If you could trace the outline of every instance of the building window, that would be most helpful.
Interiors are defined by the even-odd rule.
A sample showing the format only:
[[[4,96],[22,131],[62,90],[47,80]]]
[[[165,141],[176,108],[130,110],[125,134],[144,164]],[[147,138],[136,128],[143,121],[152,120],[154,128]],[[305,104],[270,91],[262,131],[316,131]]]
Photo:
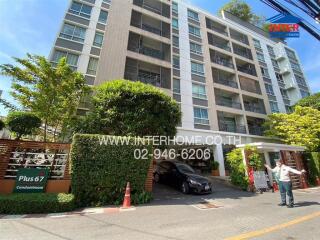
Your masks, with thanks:
[[[100,13],[98,21],[99,23],[106,24],[108,15],[108,12],[101,10]]]
[[[207,99],[207,98],[206,92],[205,85],[195,84],[193,82],[192,87],[192,93],[193,97],[203,99]]]
[[[189,26],[189,33],[199,37],[201,37],[200,30],[200,29],[194,26],[190,25]]]
[[[96,58],[90,57],[87,70],[87,74],[94,75],[96,75],[96,72],[98,64],[98,59]]]
[[[269,101],[270,106],[272,113],[276,113],[280,111],[279,110],[277,102]]]
[[[264,55],[260,53],[257,52],[257,55],[258,61],[265,62]]]
[[[261,50],[261,45],[259,40],[255,39],[253,39],[254,46],[257,48],[260,48]]]
[[[67,64],[74,70],[78,67],[77,66],[79,56],[75,54],[70,53],[57,50],[56,49],[53,55],[52,61],[55,65],[56,64],[59,62],[61,58],[66,57]]]
[[[104,3],[111,4],[111,0],[103,0]]]
[[[89,19],[91,14],[92,7],[85,4],[80,3],[76,2],[72,2],[72,4],[69,10],[70,13],[84,17]]]
[[[173,67],[177,69],[180,69],[180,58],[177,56],[173,56]]]
[[[204,68],[203,64],[198,63],[194,62],[191,62],[191,68],[192,74],[204,75]]]
[[[275,53],[273,47],[272,47],[268,45],[267,46],[268,51],[271,56],[275,56]]]
[[[300,89],[300,91],[302,98],[304,98],[310,96],[309,92],[305,91]]]
[[[274,92],[272,85],[268,84],[265,84],[266,91],[268,95],[273,95],[274,96],[275,95]]]
[[[173,79],[173,93],[180,94],[180,80],[178,79]]]
[[[295,77],[297,81],[298,84],[303,86],[307,86],[307,85],[304,78],[297,75],[295,75]]]
[[[282,94],[283,99],[289,99],[287,92],[285,89],[280,88],[281,96]]]
[[[172,36],[173,46],[179,48],[179,37],[174,35]]]
[[[199,17],[198,13],[197,13],[193,11],[188,9],[188,17],[196,21],[199,21]]]
[[[271,60],[273,67],[278,68],[279,68],[278,62],[276,60],[272,59]]]
[[[172,2],[172,11],[176,13],[178,13],[178,3],[176,2]]]
[[[172,27],[176,29],[179,29],[179,26],[178,19],[173,18],[172,21]]]
[[[196,53],[197,54],[202,55],[202,46],[193,42],[190,42],[190,50],[192,53]]]
[[[60,34],[60,37],[72,40],[79,42],[84,42],[85,37],[86,29],[84,28],[69,24],[65,23],[63,26],[62,30]]]
[[[194,123],[197,124],[203,124],[208,125],[209,123],[208,114],[208,110],[203,108],[194,107]]]
[[[103,40],[104,36],[102,33],[98,32],[96,32],[95,35],[93,43],[94,46],[98,47],[102,47]]]
[[[275,72],[276,77],[278,82],[283,83],[284,83],[282,75],[279,73]]]
[[[266,68],[260,67],[262,75],[264,76],[262,77],[270,78],[270,76],[268,72],[268,69]]]

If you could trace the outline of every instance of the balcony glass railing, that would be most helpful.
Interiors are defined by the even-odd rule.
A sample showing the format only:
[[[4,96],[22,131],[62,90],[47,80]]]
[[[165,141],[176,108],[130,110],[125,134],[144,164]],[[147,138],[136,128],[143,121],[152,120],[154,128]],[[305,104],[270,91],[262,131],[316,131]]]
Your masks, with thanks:
[[[160,74],[146,71],[144,70],[138,70],[137,68],[133,67],[126,67],[125,78],[126,79],[134,81],[139,81],[144,83],[153,85],[159,87],[161,87],[161,78]]]
[[[138,46],[129,46],[128,49],[132,51],[137,52],[144,55],[159,59],[164,60],[164,52],[156,49],[154,49],[144,46],[136,47]]]
[[[251,53],[244,50],[242,50],[238,48],[234,48],[233,51],[234,49],[234,53],[240,56],[245,57],[245,58],[253,60],[252,59],[252,55]]]
[[[162,31],[159,29],[150,25],[143,23],[142,22],[141,28],[144,30],[148,31],[152,33],[154,33],[158,35],[162,36]]]
[[[195,116],[194,121],[195,124],[200,124],[209,125],[209,119],[200,118],[196,118]]]
[[[246,133],[246,129],[244,125],[237,125],[228,123],[220,122],[219,123],[219,130],[222,131],[229,132],[240,133],[244,133],[244,134]]]
[[[260,126],[249,126],[248,129],[249,130],[249,134],[254,135],[263,136],[264,131],[262,127]]]
[[[225,50],[231,52],[231,49],[228,45],[228,44],[219,43],[214,41],[210,41],[210,44],[214,46]]]
[[[237,66],[237,70],[241,72],[246,73],[250,75],[257,76],[256,71],[253,69],[246,67],[241,66]]]
[[[258,106],[255,104],[248,103],[244,103],[245,110],[248,111],[258,113],[265,114],[265,111],[263,107],[262,106]]]
[[[217,97],[216,102],[217,105],[233,108],[240,109],[242,109],[241,103],[230,99],[231,100],[226,100],[225,98]]]
[[[237,82],[230,80],[226,79],[219,77],[221,78],[214,78],[214,82],[227,86],[233,87],[234,88],[238,88],[238,86]]]
[[[232,62],[230,62],[232,61],[221,57],[216,56],[211,58],[213,60],[211,61],[220,65],[221,65],[234,69],[234,66]]]

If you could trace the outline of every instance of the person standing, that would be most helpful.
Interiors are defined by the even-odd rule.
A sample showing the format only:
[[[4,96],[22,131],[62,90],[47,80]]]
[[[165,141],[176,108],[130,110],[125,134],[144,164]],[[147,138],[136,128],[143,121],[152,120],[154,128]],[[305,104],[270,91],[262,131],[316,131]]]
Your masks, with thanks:
[[[293,208],[294,206],[294,199],[292,191],[292,183],[289,175],[290,171],[291,173],[300,175],[306,172],[305,170],[301,170],[301,171],[297,170],[285,165],[282,159],[277,159],[276,162],[276,167],[272,169],[266,164],[265,163],[265,167],[274,173],[279,176],[279,187],[281,198],[281,202],[278,206],[286,206],[286,195],[288,195],[289,201],[288,208]]]

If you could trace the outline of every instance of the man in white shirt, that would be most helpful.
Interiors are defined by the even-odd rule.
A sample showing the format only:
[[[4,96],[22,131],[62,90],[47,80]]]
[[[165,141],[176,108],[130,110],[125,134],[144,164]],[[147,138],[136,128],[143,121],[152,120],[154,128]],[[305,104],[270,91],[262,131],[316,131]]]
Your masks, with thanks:
[[[280,206],[286,206],[286,195],[287,193],[289,199],[289,203],[288,207],[291,208],[294,206],[294,200],[292,190],[292,185],[289,173],[291,172],[292,173],[300,175],[306,172],[307,171],[303,170],[299,171],[290,167],[285,165],[281,159],[277,159],[276,162],[276,167],[272,169],[267,165],[265,163],[265,167],[270,170],[276,174],[278,174],[279,180],[279,188],[281,197],[281,201]]]

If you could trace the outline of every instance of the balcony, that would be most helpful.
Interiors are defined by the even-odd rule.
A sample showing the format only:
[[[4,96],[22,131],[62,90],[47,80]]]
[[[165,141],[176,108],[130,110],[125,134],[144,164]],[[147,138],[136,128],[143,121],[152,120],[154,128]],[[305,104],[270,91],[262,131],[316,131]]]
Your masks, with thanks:
[[[258,94],[261,94],[261,90],[260,85],[258,81],[241,76],[239,76],[240,84],[241,89],[246,91]]]
[[[215,68],[212,68],[212,77],[214,82],[217,83],[234,88],[238,89],[238,85],[236,81],[235,80],[235,75]]]
[[[253,59],[252,56],[251,50],[247,48],[246,48],[234,43],[232,43],[233,48],[233,52],[238,55],[251,60]]]
[[[247,116],[247,122],[248,126],[249,134],[254,135],[263,136],[264,130],[263,125],[265,121],[264,119],[251,117]]]
[[[226,26],[221,24],[206,17],[206,26],[207,28],[223,35],[228,36],[227,28]]]
[[[244,95],[242,95],[243,98],[244,108],[246,111],[258,113],[262,114],[266,114],[264,102],[262,99],[257,98]]]
[[[133,26],[144,30],[157,35],[171,39],[170,38],[170,24],[161,21],[142,14],[133,10],[132,12],[131,19],[131,26]]]
[[[208,39],[209,44],[216,47],[220,48],[227,51],[231,52],[231,49],[229,45],[229,41],[222,38],[214,35],[210,33],[207,33]]]
[[[126,62],[124,78],[130,80],[134,81],[138,81],[158,87],[164,88],[171,89],[171,70],[166,68],[161,67],[153,64],[142,62],[134,59],[128,58],[127,57]]]
[[[215,100],[217,105],[231,108],[238,109],[242,109],[242,106],[239,100],[239,94],[226,91],[215,88],[214,90],[215,94]]]
[[[210,49],[210,56],[211,62],[224,66],[230,68],[234,69],[234,66],[232,62],[232,57],[228,55],[218,52],[214,50]]]
[[[239,32],[233,29],[230,29],[230,34],[231,38],[247,45],[249,45],[248,37],[246,35]]]
[[[243,117],[240,115],[218,111],[218,121],[219,131],[229,132],[246,134],[246,126],[245,128]]]
[[[170,62],[170,45],[162,43],[146,37],[130,32],[129,35],[128,46],[128,50],[132,51],[151,57],[158,59],[163,60]],[[153,47],[148,47],[151,46]]]
[[[165,17],[170,18],[170,6],[160,1],[156,0],[133,0],[133,4],[137,6],[139,6],[147,10],[157,14]]]
[[[237,70],[244,73],[254,76],[257,76],[256,70],[254,64],[248,63],[244,61],[237,59],[236,60]]]

